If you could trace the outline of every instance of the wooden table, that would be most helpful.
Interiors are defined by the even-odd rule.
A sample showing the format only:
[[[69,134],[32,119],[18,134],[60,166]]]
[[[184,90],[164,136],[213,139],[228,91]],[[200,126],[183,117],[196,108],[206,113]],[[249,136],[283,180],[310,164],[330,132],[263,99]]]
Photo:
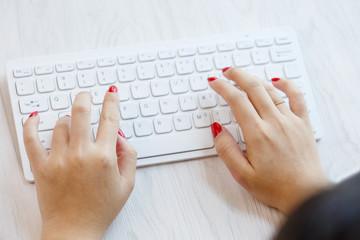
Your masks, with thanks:
[[[34,185],[24,182],[13,142],[9,113],[9,101],[5,86],[5,63],[8,59],[89,49],[110,47],[128,44],[214,34],[218,33],[290,25],[296,29],[304,56],[324,130],[323,138],[318,144],[322,162],[327,174],[332,181],[338,181],[360,169],[360,162],[360,2],[356,0],[317,0],[287,0],[159,0],[155,1],[143,0],[110,0],[106,1],[40,0],[0,0],[0,83],[2,98],[0,106],[0,239],[36,239],[40,237],[41,223]],[[270,239],[285,218],[280,213],[263,205],[253,198],[235,182],[219,158],[211,158],[138,169],[134,191],[125,207],[108,230],[104,239]]]

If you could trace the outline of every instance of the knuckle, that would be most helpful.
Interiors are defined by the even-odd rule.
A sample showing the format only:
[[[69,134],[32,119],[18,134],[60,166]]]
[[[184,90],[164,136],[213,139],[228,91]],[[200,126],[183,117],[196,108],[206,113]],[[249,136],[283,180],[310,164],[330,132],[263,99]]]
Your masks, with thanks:
[[[106,110],[108,111],[103,111],[100,117],[100,121],[107,122],[109,122],[111,124],[119,125],[119,118],[120,118],[118,113],[114,110]]]
[[[108,104],[117,105],[119,104],[119,102],[115,94],[107,94],[105,98],[104,99],[104,104]]]
[[[82,113],[88,113],[90,111],[89,107],[86,106],[82,104],[76,103],[74,101],[74,106],[73,104],[72,110],[73,112]]]
[[[262,85],[262,84],[256,77],[252,77],[250,80],[249,82],[248,80],[248,85],[247,83],[249,89],[256,89],[261,87]]]

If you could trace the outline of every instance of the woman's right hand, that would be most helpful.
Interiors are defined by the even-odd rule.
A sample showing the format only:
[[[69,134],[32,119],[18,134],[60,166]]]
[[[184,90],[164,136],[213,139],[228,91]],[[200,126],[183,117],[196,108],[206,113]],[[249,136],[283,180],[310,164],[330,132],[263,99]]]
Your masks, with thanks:
[[[224,127],[215,122],[212,126],[217,153],[227,166],[236,181],[240,184],[255,197],[267,205],[277,208],[287,215],[302,202],[315,193],[329,184],[321,165],[304,97],[298,87],[291,81],[280,79],[274,79],[272,83],[277,88],[285,93],[289,99],[290,109],[283,103],[276,106],[275,103],[280,103],[282,98],[275,88],[238,68],[224,69],[224,76],[237,84],[243,91],[224,80],[209,78],[209,84],[229,105],[236,120],[241,128],[246,143],[247,155],[243,153],[231,135]]]

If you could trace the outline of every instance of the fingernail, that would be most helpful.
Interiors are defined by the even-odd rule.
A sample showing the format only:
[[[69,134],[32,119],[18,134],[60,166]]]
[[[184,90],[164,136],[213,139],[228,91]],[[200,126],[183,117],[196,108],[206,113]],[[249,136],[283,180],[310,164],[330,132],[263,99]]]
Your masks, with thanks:
[[[280,80],[280,78],[272,78],[272,80],[271,78],[272,82],[276,82]]]
[[[69,115],[64,115],[67,117],[71,118],[71,116]]]
[[[214,138],[216,138],[216,137],[222,130],[222,128],[220,124],[216,122],[214,122],[211,126],[212,133]]]
[[[217,79],[216,77],[208,77],[208,81],[211,82]]]
[[[109,92],[117,93],[118,91],[117,87],[115,85],[112,85],[111,87],[110,85]]]
[[[126,138],[124,134],[120,128],[118,129],[118,133],[121,137]]]
[[[225,67],[227,68],[223,68],[222,71],[224,73],[231,68],[229,67]]]
[[[28,118],[33,117],[38,115],[38,111],[36,111],[32,113],[28,116],[30,117]]]

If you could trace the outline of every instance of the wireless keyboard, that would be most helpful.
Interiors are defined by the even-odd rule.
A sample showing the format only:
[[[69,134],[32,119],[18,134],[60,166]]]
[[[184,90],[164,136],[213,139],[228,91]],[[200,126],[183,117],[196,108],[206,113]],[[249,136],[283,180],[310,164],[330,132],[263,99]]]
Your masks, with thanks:
[[[231,133],[241,148],[245,151],[245,144],[242,134],[225,101],[208,86],[207,77],[223,78],[221,68],[233,66],[242,68],[261,79],[269,82],[274,77],[281,77],[293,80],[302,90],[306,98],[316,140],[321,137],[320,126],[308,77],[305,68],[295,32],[292,28],[277,28],[247,32],[233,33],[188,39],[143,44],[106,49],[14,60],[7,62],[7,80],[18,146],[25,179],[30,182],[34,180],[24,147],[22,134],[23,124],[31,112],[38,111],[40,117],[39,136],[45,148],[50,149],[53,128],[58,118],[71,113],[71,107],[77,92],[88,91],[93,95],[91,119],[93,134],[95,138],[104,95],[110,85],[116,85],[119,91],[121,120],[120,127],[129,141],[138,152],[137,166],[143,166],[216,155],[210,127],[212,122],[216,121],[224,125]],[[286,96],[282,93],[284,100],[288,103]]]

